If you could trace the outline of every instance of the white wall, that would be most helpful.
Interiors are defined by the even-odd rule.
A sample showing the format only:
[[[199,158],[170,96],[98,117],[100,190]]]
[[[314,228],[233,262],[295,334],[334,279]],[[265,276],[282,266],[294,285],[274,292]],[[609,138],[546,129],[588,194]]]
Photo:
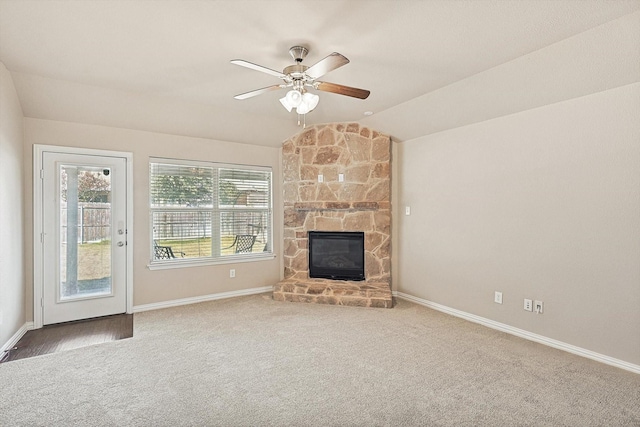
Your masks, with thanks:
[[[2,253],[0,257],[0,346],[4,346],[25,323],[25,309],[24,252],[23,237],[24,221],[23,184],[22,180],[24,164],[23,159],[23,113],[10,74],[4,65],[0,61],[0,240],[3,244]]]
[[[134,306],[151,304],[273,285],[280,280],[281,272],[279,258],[253,262],[150,271],[147,267],[150,261],[149,190],[149,157],[158,157],[268,166],[272,167],[274,172],[274,237],[281,234],[281,198],[279,149],[204,139],[81,124],[25,118],[25,138],[24,151],[26,170],[25,193],[27,200],[26,246],[29,255],[32,247],[32,152],[34,144],[56,145],[133,152],[134,172],[134,232],[133,236],[134,256]],[[32,307],[32,255],[27,256],[27,308]],[[279,254],[281,243],[277,240],[274,244],[274,252]],[[229,278],[229,268],[236,269],[236,278]],[[26,313],[29,318],[33,315],[32,309]]]

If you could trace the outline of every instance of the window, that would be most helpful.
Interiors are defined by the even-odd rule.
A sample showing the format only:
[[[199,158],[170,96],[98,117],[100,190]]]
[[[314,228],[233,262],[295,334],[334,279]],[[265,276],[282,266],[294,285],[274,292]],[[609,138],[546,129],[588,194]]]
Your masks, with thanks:
[[[271,241],[272,198],[271,187],[272,173],[271,168],[159,159],[152,159],[150,163],[150,205],[152,233],[151,251],[152,257],[151,264],[197,264],[227,260],[239,260],[272,256]]]

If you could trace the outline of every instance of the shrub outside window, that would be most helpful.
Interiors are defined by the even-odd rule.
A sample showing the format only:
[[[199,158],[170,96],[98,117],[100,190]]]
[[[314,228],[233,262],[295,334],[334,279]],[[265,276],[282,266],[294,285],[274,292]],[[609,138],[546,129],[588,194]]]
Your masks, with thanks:
[[[245,166],[163,159],[152,159],[150,163],[150,206],[152,231],[151,252],[151,264],[176,263],[211,262],[272,256],[271,244],[272,196],[271,188],[272,172],[268,167]]]

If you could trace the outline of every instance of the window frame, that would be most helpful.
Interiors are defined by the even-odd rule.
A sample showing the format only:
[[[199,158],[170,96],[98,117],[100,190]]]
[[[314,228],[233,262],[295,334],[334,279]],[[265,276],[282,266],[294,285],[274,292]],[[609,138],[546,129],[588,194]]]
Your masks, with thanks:
[[[193,267],[199,266],[261,261],[274,259],[273,244],[273,168],[269,166],[224,163],[157,157],[149,157],[149,166],[148,204],[149,212],[149,262],[147,266],[150,270]],[[200,257],[164,259],[155,259],[154,240],[154,213],[163,211],[186,212],[200,212],[205,211],[211,213],[210,221],[212,245],[214,241],[220,242],[220,219],[222,214],[231,210],[236,210],[241,212],[252,211],[267,213],[266,236],[269,251],[222,255],[213,255],[206,257]],[[161,164],[179,167],[195,167],[212,168],[214,172],[212,195],[213,199],[211,207],[202,208],[158,207],[153,207],[152,180],[152,164]],[[221,169],[232,169],[255,172],[266,172],[270,173],[268,206],[263,209],[259,208],[221,207],[218,191],[218,184]]]

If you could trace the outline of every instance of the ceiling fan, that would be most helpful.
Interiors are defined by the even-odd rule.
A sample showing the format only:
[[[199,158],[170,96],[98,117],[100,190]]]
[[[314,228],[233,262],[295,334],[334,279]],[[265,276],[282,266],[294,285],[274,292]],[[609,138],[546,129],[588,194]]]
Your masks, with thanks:
[[[312,88],[316,90],[334,93],[361,99],[365,99],[369,96],[370,91],[342,85],[316,80],[329,72],[349,63],[348,59],[336,51],[309,67],[301,63],[308,54],[308,49],[302,46],[294,46],[288,51],[296,63],[287,67],[281,72],[277,71],[246,61],[237,59],[231,61],[231,63],[275,76],[282,79],[284,83],[263,88],[236,95],[235,99],[244,100],[268,92],[285,88],[292,88],[280,101],[290,113],[294,107],[298,114],[305,114],[311,111],[317,106],[319,99],[318,95],[308,92],[306,88]]]

